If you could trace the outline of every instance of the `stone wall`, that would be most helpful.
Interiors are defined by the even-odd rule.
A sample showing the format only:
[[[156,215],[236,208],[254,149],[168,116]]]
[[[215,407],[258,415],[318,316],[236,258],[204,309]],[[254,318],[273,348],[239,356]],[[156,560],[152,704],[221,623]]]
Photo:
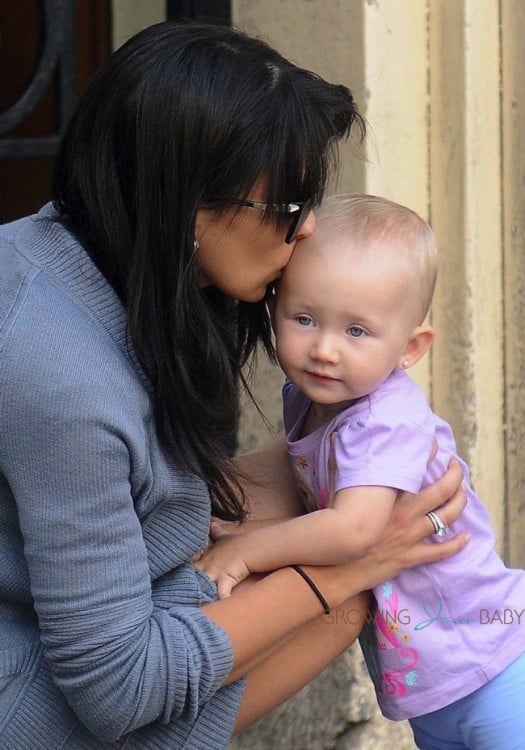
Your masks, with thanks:
[[[360,648],[356,645],[344,654],[321,675],[285,704],[232,740],[229,750],[394,750],[416,750],[407,722],[391,722],[383,718],[379,712],[372,687],[364,666]]]

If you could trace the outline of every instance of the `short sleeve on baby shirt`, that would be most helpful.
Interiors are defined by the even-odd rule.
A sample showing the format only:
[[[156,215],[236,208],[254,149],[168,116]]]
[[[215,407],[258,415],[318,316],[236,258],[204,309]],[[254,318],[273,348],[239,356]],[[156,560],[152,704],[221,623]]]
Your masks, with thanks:
[[[376,404],[372,401],[370,410],[366,413],[357,414],[338,425],[334,449],[337,468],[335,490],[358,486],[384,486],[416,493],[421,489],[434,442],[434,430],[426,428],[425,419],[416,421],[413,414],[406,414],[394,404],[394,408],[387,408],[389,399],[380,399]]]

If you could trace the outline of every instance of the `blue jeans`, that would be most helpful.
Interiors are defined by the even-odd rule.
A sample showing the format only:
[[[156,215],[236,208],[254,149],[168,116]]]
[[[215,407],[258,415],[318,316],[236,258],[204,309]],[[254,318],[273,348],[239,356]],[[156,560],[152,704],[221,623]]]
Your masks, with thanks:
[[[420,750],[525,750],[525,653],[499,675],[473,693],[448,706],[425,715],[410,720],[416,744]]]

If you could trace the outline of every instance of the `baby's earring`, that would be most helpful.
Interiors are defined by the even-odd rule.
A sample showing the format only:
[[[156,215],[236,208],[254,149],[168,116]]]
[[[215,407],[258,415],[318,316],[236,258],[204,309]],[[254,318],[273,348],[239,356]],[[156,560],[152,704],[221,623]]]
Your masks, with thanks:
[[[402,363],[402,368],[404,369],[408,369],[410,366],[410,364],[409,360],[404,360]]]

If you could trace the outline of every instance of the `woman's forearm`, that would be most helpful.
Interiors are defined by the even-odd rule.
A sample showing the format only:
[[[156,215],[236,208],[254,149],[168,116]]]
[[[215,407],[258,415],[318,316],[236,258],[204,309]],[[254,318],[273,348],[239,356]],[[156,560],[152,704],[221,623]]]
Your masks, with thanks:
[[[301,577],[291,568],[283,568],[263,578],[253,585],[239,588],[231,597],[206,605],[203,610],[207,616],[226,631],[232,643],[234,654],[234,661],[232,671],[242,675],[243,666],[250,664],[255,658],[269,650],[279,641],[290,634],[298,627],[320,615],[323,611],[319,601],[313,592]],[[349,581],[340,573],[335,572],[318,583],[319,587],[327,587],[322,593],[332,607],[338,605],[360,590],[359,580]],[[318,568],[313,569],[312,577],[317,577]]]

